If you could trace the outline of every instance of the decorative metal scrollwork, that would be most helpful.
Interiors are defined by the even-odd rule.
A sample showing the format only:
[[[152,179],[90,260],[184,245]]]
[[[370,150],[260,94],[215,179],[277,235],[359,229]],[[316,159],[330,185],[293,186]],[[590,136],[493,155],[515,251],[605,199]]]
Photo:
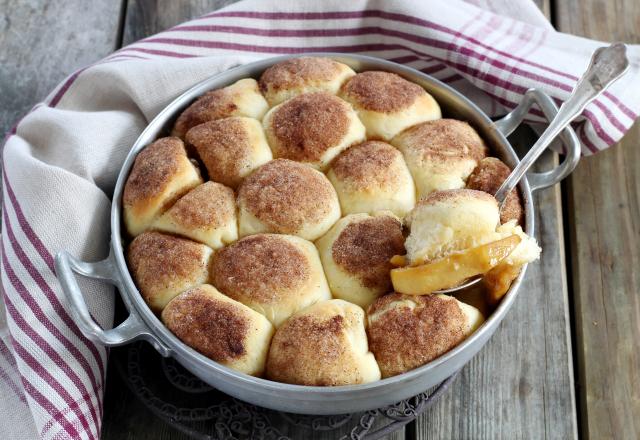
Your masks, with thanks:
[[[320,431],[333,433],[342,440],[375,440],[396,431],[420,415],[440,397],[455,378],[454,374],[434,389],[387,407],[355,414],[327,416],[314,416],[277,412],[246,403],[219,392],[191,374],[171,358],[162,358],[147,344],[140,342],[112,351],[118,370],[133,393],[157,416],[194,439],[209,440],[288,440],[302,436],[301,432]]]

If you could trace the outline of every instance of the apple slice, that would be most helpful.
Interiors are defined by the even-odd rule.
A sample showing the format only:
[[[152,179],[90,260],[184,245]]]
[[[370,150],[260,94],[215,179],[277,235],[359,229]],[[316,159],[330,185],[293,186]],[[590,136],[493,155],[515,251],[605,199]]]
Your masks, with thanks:
[[[496,305],[506,293],[514,280],[516,279],[522,269],[522,265],[514,265],[503,263],[498,265],[486,273],[483,277],[483,282],[486,289],[485,296],[488,303],[492,305]]]
[[[436,291],[457,286],[470,277],[486,273],[496,266],[514,250],[521,240],[516,234],[502,239],[456,253],[435,261],[417,266],[395,268],[390,271],[392,283],[396,292],[415,295],[429,294]]]
[[[404,255],[394,255],[390,260],[390,264],[396,267],[400,267],[408,265],[407,264],[406,256]]]

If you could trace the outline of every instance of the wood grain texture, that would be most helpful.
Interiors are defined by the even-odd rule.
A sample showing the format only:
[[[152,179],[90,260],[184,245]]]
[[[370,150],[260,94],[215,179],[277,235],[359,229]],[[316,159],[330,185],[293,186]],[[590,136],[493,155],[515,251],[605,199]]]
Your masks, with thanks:
[[[235,2],[235,0],[199,0],[181,1],[159,0],[129,0],[128,4],[123,36],[123,46],[138,40],[167,29],[180,23],[214,11]]]
[[[518,297],[513,307],[492,339],[464,369],[452,389],[432,411],[419,419],[415,439],[530,439],[537,438],[564,439],[577,438],[577,420],[574,385],[570,321],[560,187],[554,187],[534,195],[534,204],[538,209],[536,218],[537,238],[543,250],[541,260],[530,266]],[[536,138],[530,130],[522,129],[509,139],[522,156]],[[535,167],[539,170],[550,169],[558,164],[558,155],[548,152],[541,157]],[[546,16],[550,16],[550,1],[538,0],[537,4]]]
[[[117,48],[119,40],[119,22],[122,4],[120,0],[87,2],[82,0],[49,1],[43,0],[0,0],[0,138],[36,103],[44,99],[51,90],[69,74],[79,68],[99,60]]]
[[[577,367],[579,382],[578,395],[581,411],[581,427],[585,438],[598,439],[640,439],[640,274],[640,148],[640,127],[638,122],[619,144],[593,157],[583,159],[567,184],[569,226],[572,257],[572,273],[576,334]],[[603,40],[640,44],[640,3],[636,0],[566,0],[557,4],[558,30]]]
[[[537,238],[543,250],[541,260],[529,266],[526,277],[514,305],[493,337],[480,353],[465,367],[451,389],[433,409],[418,420],[415,439],[566,439],[577,438],[577,426],[573,379],[568,300],[565,272],[563,230],[559,187],[554,187],[534,195],[534,203],[538,210],[536,218]],[[535,138],[529,129],[524,129],[511,139],[515,147],[521,151],[531,146]],[[539,170],[549,169],[557,164],[557,155],[546,152],[536,165]]]

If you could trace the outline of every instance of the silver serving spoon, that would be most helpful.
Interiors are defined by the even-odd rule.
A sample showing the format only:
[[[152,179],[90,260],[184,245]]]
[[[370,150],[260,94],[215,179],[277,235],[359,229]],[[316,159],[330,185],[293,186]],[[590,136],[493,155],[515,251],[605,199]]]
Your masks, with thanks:
[[[518,164],[496,192],[495,197],[501,209],[507,196],[516,186],[521,179],[542,153],[552,142],[575,118],[581,114],[585,107],[625,73],[630,65],[626,55],[626,46],[622,43],[615,43],[609,46],[597,49],[594,53],[587,69],[576,85],[571,95],[561,106],[555,117],[526,155]],[[433,293],[453,293],[471,286],[481,281],[481,276],[471,279],[461,285],[447,289],[440,290]]]

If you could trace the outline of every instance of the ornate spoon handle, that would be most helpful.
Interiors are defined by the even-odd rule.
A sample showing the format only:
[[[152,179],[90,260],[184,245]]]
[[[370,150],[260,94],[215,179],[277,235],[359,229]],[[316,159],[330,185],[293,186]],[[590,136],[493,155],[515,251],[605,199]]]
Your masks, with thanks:
[[[571,95],[561,106],[556,116],[526,155],[514,169],[495,194],[495,197],[501,205],[508,195],[540,155],[563,129],[574,119],[581,114],[585,107],[605,90],[609,86],[623,75],[630,65],[626,55],[626,46],[621,43],[616,43],[606,47],[600,48],[596,50],[586,71],[576,85]]]

